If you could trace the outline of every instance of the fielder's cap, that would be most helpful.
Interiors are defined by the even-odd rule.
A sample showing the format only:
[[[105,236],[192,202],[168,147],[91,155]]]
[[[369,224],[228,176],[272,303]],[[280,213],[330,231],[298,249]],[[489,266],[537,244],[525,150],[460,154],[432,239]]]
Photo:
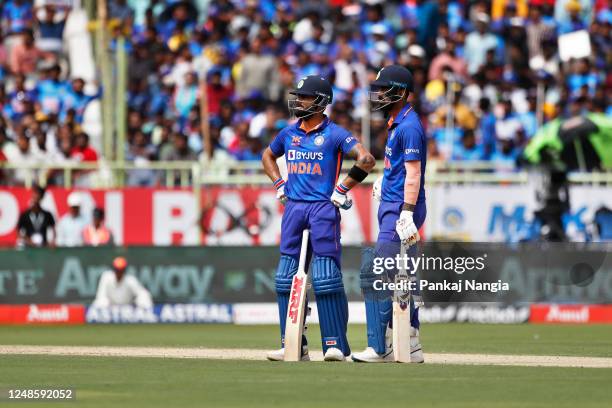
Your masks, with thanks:
[[[331,103],[333,96],[333,92],[331,84],[324,78],[316,75],[310,75],[300,80],[295,88],[288,93],[299,96],[319,96],[327,98],[327,104]]]
[[[116,257],[113,261],[113,268],[117,270],[124,270],[127,266],[127,260],[123,257]]]
[[[80,194],[77,192],[74,192],[70,193],[67,199],[68,206],[71,207],[80,207],[82,203],[82,199]]]
[[[406,68],[400,65],[391,65],[382,68],[378,73],[376,79],[371,84],[372,87],[390,87],[395,86],[406,89],[411,93],[413,90],[413,78],[411,72]]]

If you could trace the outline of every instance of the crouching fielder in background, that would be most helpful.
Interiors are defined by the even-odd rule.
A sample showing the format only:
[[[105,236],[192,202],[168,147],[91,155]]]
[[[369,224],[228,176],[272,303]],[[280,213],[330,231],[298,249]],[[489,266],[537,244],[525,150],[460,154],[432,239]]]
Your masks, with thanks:
[[[365,298],[368,346],[365,351],[353,354],[352,359],[359,362],[382,362],[393,361],[393,348],[390,327],[392,315],[392,298],[390,293],[373,290],[373,282],[381,276],[373,274],[372,263],[374,257],[395,257],[400,251],[401,242],[408,246],[407,255],[411,257],[416,256],[416,242],[418,238],[418,230],[424,223],[426,212],[424,181],[426,162],[426,136],[417,114],[408,101],[408,96],[413,90],[413,79],[409,70],[399,65],[392,65],[382,68],[371,85],[370,100],[373,110],[381,110],[388,119],[388,135],[385,148],[384,171],[382,179],[377,180],[374,186],[373,194],[380,203],[378,213],[379,233],[375,250],[371,252],[365,251],[362,262],[361,283]],[[411,362],[424,362],[419,338],[419,328],[418,307],[420,303],[420,296],[412,296],[416,301],[411,301],[410,354]]]
[[[301,246],[302,232],[306,229],[310,230],[309,256],[314,253],[310,272],[318,309],[324,356],[326,361],[342,361],[351,354],[346,335],[348,319],[348,305],[341,276],[340,214],[339,209],[349,209],[352,203],[346,195],[351,188],[365,179],[375,163],[373,156],[345,129],[331,122],[323,112],[332,99],[332,88],[328,81],[318,76],[309,76],[299,81],[296,89],[290,92],[297,97],[289,101],[289,108],[299,121],[281,130],[264,153],[262,161],[265,172],[273,182],[279,199],[285,206],[282,222],[280,245],[281,256],[275,280],[280,321],[281,349],[268,353],[269,360],[284,360],[284,333],[292,280],[297,271]],[[356,160],[355,164],[341,183],[336,184],[344,155]],[[288,181],[282,179],[276,160],[284,154],[288,171]],[[309,360],[305,338],[303,338],[302,360]]]
[[[108,307],[116,305],[134,305],[138,307],[148,308],[153,306],[152,297],[148,290],[139,282],[135,276],[125,274],[127,263],[124,257],[116,257],[113,262],[113,270],[109,270],[103,273],[100,278],[97,290],[96,297],[92,306],[95,307]]]

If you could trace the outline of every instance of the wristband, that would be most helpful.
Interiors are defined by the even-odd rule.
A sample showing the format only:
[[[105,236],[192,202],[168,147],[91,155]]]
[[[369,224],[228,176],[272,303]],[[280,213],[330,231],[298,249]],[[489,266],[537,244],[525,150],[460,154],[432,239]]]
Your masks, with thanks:
[[[414,212],[416,206],[414,204],[410,204],[405,202],[402,207],[402,211],[407,211]]]
[[[341,183],[337,185],[335,189],[336,192],[342,195],[346,195],[346,194],[349,190],[350,189],[343,184]]]
[[[281,178],[279,178],[273,183],[276,190],[278,190],[285,185],[285,181]]]
[[[361,182],[368,176],[368,172],[367,172],[360,168],[355,165],[353,165],[353,166],[349,171],[348,176],[360,183]]]

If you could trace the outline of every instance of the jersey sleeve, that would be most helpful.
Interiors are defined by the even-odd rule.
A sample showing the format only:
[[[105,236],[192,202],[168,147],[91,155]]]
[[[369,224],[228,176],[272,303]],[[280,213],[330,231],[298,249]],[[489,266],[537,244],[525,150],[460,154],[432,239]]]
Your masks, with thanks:
[[[404,161],[420,161],[422,158],[422,154],[424,151],[423,145],[424,137],[423,128],[416,126],[407,126],[399,129],[403,153]]]
[[[339,131],[336,134],[336,144],[338,148],[343,154],[347,154],[359,141],[347,130],[339,127]]]
[[[280,156],[284,155],[285,151],[285,138],[286,132],[282,129],[275,137],[272,141],[269,146],[275,156]]]

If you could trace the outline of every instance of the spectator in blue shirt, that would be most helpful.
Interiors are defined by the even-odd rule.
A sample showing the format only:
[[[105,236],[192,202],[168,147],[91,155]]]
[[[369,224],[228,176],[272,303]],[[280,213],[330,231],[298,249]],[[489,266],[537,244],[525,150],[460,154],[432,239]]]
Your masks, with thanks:
[[[102,89],[99,85],[97,92],[91,96],[84,93],[85,82],[82,78],[77,78],[72,81],[71,87],[66,90],[63,97],[60,118],[61,123],[65,120],[67,114],[70,110],[74,111],[74,115],[75,123],[80,124],[83,122],[83,117],[88,104],[94,100],[100,98],[102,94]]]
[[[455,145],[453,150],[453,154],[451,160],[456,161],[479,161],[483,159],[483,146],[476,143],[476,139],[473,131],[468,129],[464,133],[460,144]]]
[[[24,32],[26,30],[31,28],[33,19],[32,10],[32,5],[30,1],[22,0],[8,0],[4,5],[2,12],[2,24],[8,34],[15,34]]]
[[[44,114],[48,115],[50,114],[55,115],[60,113],[61,105],[64,96],[68,86],[66,81],[60,79],[61,69],[56,63],[44,68],[42,72],[42,80],[39,81],[36,88],[37,102],[39,108]]]

